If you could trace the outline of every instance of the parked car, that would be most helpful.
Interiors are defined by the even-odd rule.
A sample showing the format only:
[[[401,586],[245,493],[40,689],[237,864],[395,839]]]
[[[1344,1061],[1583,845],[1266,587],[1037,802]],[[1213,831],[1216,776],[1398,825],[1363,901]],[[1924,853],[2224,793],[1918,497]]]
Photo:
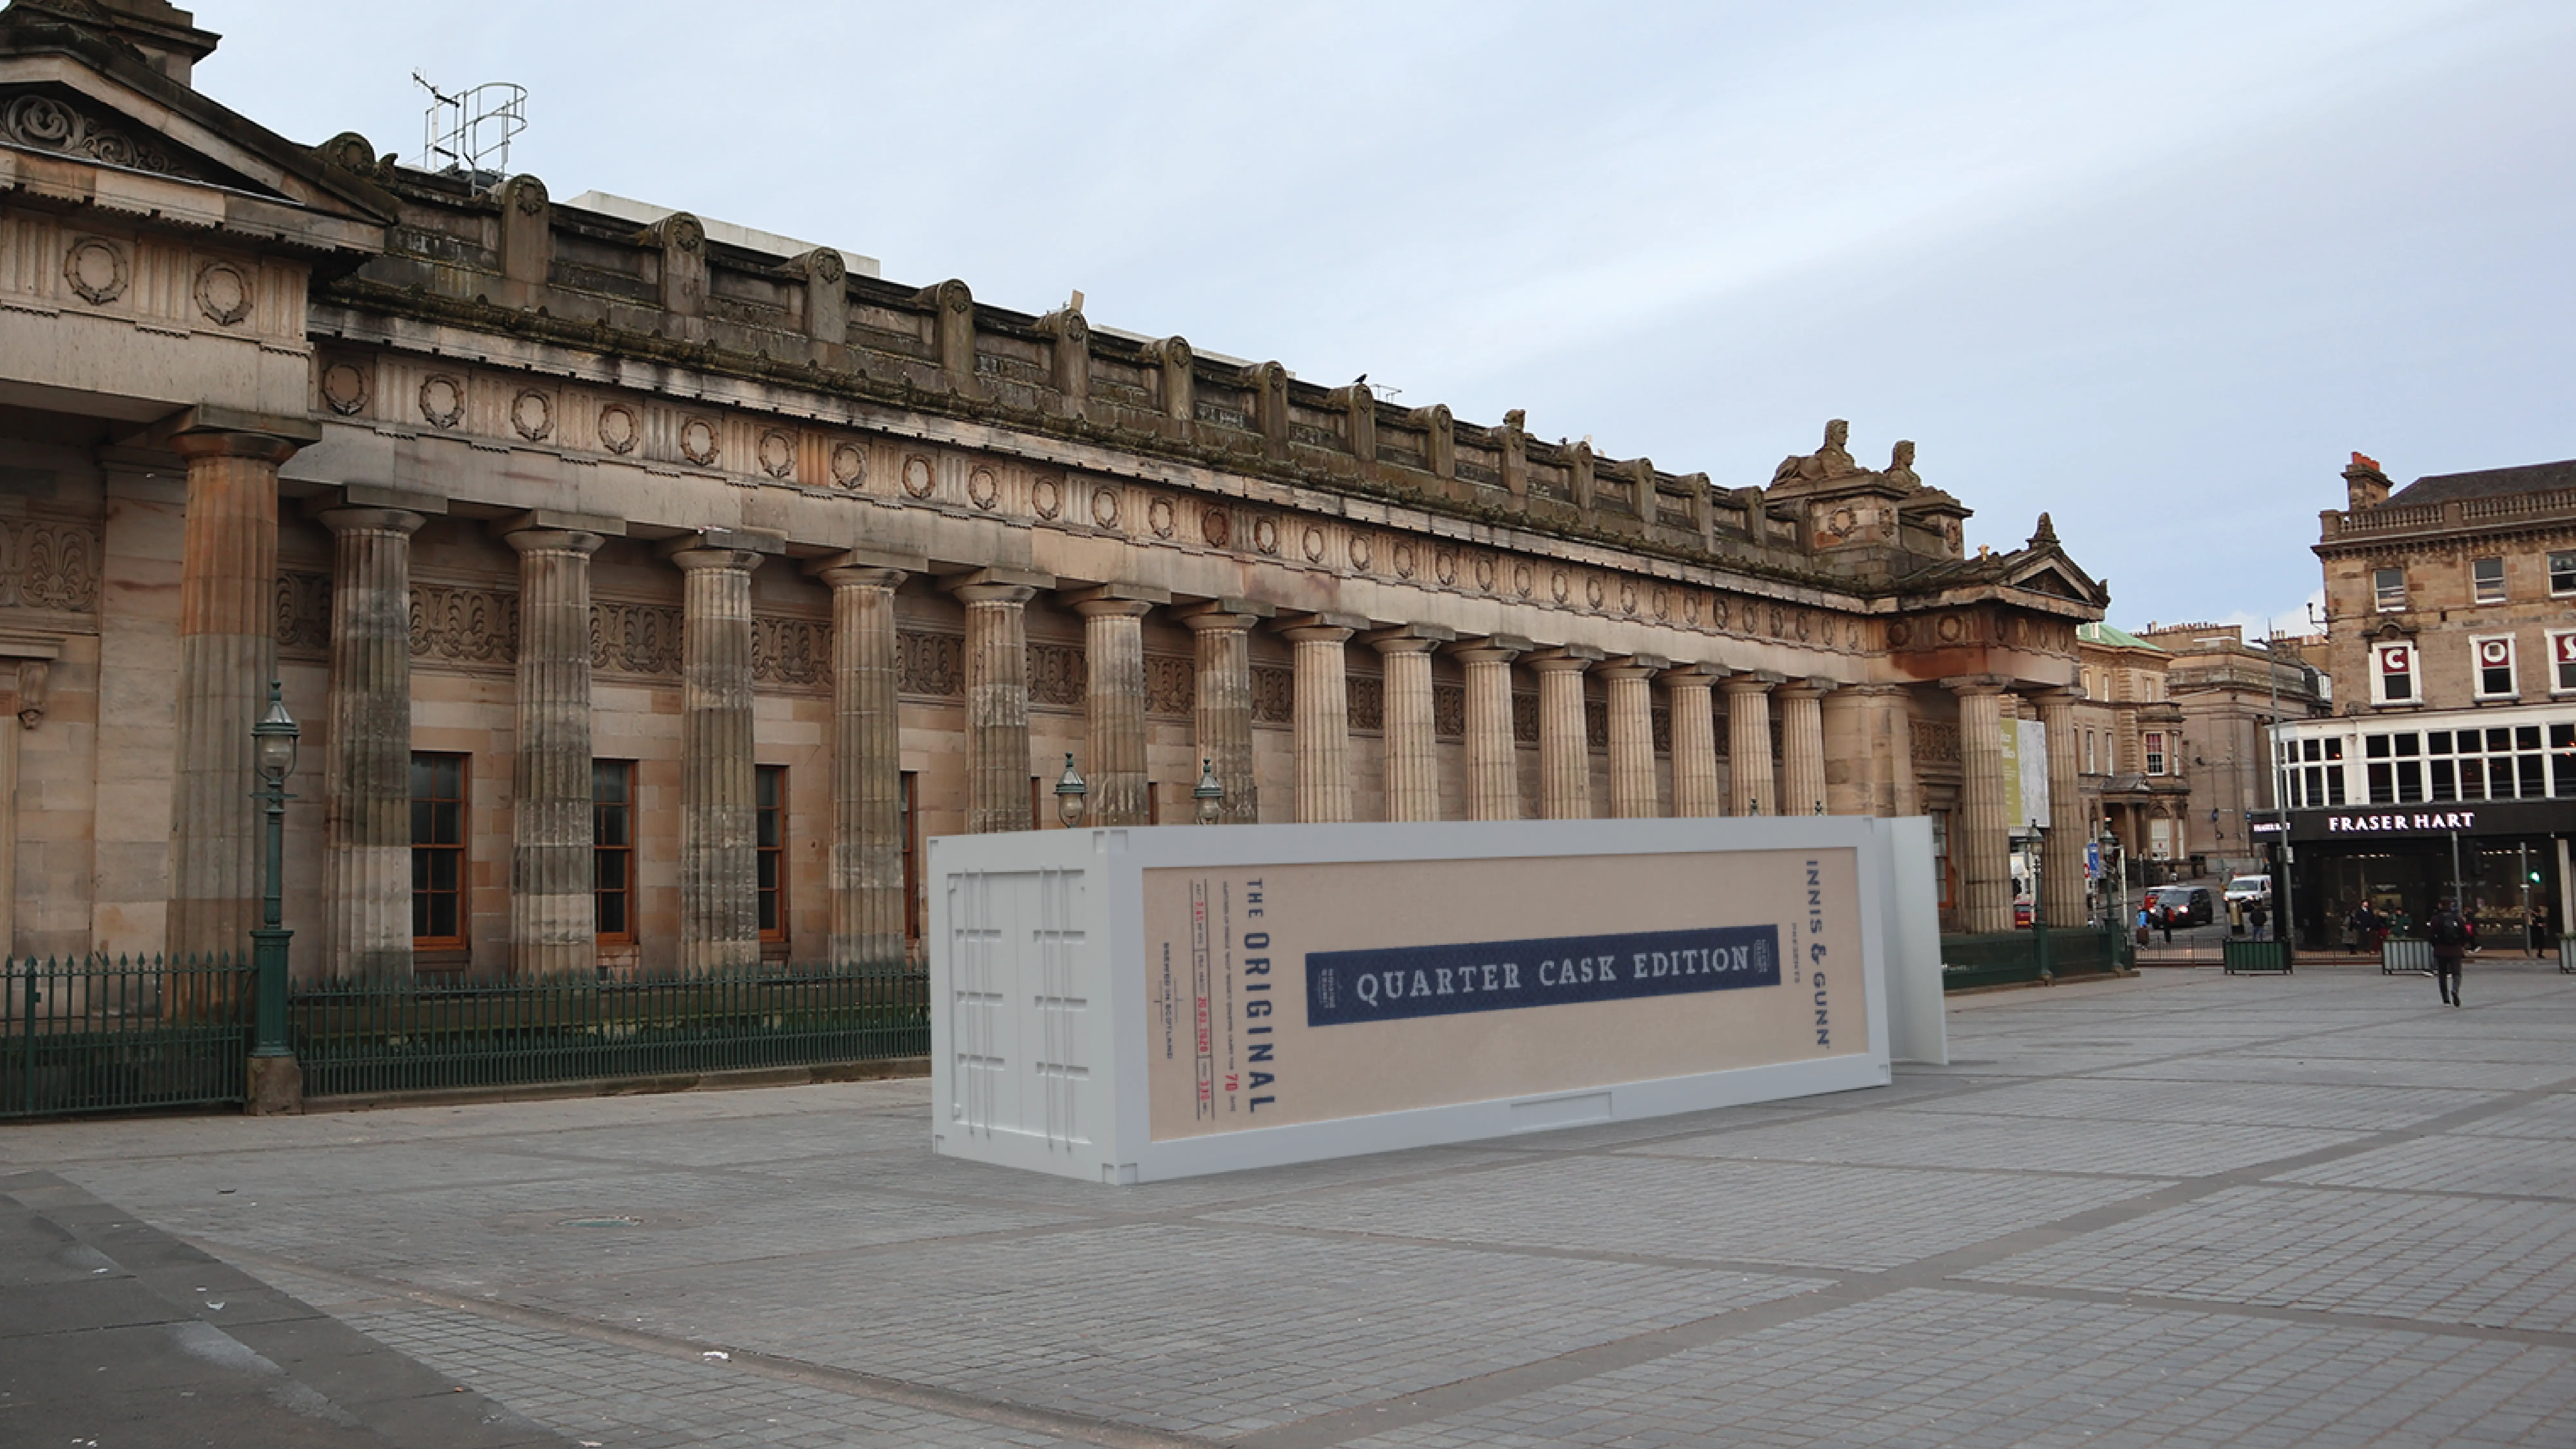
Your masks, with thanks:
[[[2271,904],[2272,889],[2271,878],[2267,875],[2241,875],[2231,878],[2224,890],[2224,900],[2231,904],[2260,902],[2269,908]]]
[[[2163,911],[2170,909],[2176,925],[2200,925],[2212,923],[2216,914],[2216,903],[2210,890],[2204,886],[2177,886],[2157,887],[2147,898],[2147,908],[2160,918]]]

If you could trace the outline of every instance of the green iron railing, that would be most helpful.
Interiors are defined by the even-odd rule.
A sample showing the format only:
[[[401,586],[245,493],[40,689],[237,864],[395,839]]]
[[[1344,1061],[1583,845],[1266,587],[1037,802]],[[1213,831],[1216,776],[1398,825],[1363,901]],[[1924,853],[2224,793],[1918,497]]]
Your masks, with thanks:
[[[2291,959],[2284,942],[2278,938],[2262,940],[2231,938],[2222,940],[2222,966],[2224,974],[2290,974],[2292,969]]]
[[[290,1029],[307,1096],[327,1097],[449,1088],[487,1088],[599,1079],[646,1078],[730,1070],[831,1064],[926,1055],[929,1049],[927,976],[922,972],[889,967],[785,970],[687,978],[440,984],[415,980],[298,983],[290,1002]]]
[[[237,1104],[245,1099],[246,1030],[254,979],[248,962],[227,956],[169,958],[97,956],[0,961],[0,1119],[139,1109]]]
[[[2112,973],[2127,965],[2126,943],[2119,931],[2102,928],[2047,929],[2044,959],[2038,930],[1941,936],[1944,990],[2035,982],[2047,977],[2062,977]]]

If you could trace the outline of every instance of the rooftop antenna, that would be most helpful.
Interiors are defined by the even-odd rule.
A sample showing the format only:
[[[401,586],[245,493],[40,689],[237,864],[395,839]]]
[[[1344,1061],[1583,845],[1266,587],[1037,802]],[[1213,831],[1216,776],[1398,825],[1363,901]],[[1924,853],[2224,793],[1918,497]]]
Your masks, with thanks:
[[[424,143],[420,164],[422,169],[464,179],[478,195],[495,190],[508,174],[510,141],[526,127],[526,88],[507,82],[484,83],[454,94],[445,93],[416,70],[411,79],[432,97],[424,115]]]

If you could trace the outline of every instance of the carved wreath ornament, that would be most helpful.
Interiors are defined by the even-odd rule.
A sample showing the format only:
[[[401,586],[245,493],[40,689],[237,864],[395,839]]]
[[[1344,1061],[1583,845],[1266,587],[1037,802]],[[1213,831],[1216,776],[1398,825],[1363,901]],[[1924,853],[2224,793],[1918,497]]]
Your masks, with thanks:
[[[94,305],[106,305],[124,294],[130,279],[130,272],[122,249],[104,239],[89,236],[74,242],[65,256],[64,277],[74,293]]]
[[[249,282],[240,269],[228,262],[209,262],[199,270],[194,287],[194,297],[203,316],[220,326],[232,326],[247,318],[252,308],[252,290]]]
[[[418,392],[418,401],[424,419],[439,428],[452,428],[461,421],[464,409],[465,396],[463,384],[456,378],[444,374],[432,376],[424,380]]]

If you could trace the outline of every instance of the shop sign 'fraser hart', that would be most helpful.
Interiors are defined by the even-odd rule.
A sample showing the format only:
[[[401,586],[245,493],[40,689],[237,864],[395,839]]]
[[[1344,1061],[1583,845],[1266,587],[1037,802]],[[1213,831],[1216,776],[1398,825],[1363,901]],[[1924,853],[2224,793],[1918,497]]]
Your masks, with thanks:
[[[1076,892],[1109,928],[1025,986],[1030,1008],[1014,1031],[990,1031],[989,1007],[958,1016],[956,1001],[1008,1003],[1018,996],[1008,968],[961,950],[943,988],[934,953],[935,1057],[946,1114],[940,1150],[1089,1176],[1084,1157],[1116,1181],[1180,1175],[1878,1084],[1888,1079],[1883,970],[1887,844],[1872,833],[1884,821],[1733,822],[1637,850],[1638,823],[1514,828],[1510,836],[1546,830],[1545,854],[1494,855],[1494,833],[1460,828],[1287,827],[1225,832],[1228,859],[1208,860],[1183,830],[1128,832],[1122,850],[1090,861]],[[1036,1044],[1044,1121],[1031,1123],[1070,1159],[1060,1164],[1000,1141],[1012,1089],[978,1092],[977,1072],[1012,1072],[1002,1045],[1011,1035]],[[1066,895],[1059,922],[1032,921],[952,883],[947,939],[1068,938],[1087,912]],[[942,840],[938,867],[1005,848],[998,840]],[[1141,1047],[1141,1061],[1084,1058],[1085,1034],[1096,1020],[1113,1056]],[[1085,1020],[1048,1020],[1044,1001],[1080,999]],[[1032,878],[997,859],[982,882]],[[1593,836],[1632,848],[1586,854]],[[1312,859],[1329,835],[1343,858]]]

